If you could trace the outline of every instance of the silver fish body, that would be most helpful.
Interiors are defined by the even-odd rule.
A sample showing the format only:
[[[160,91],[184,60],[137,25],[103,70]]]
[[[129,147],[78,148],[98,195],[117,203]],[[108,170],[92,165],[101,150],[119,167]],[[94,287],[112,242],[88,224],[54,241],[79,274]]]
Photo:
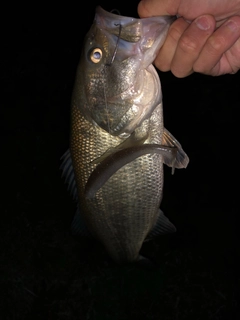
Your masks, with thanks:
[[[168,28],[173,20],[169,17],[159,17],[138,19],[116,15],[97,7],[94,22],[86,37],[78,68],[72,100],[70,150],[65,154],[62,169],[78,203],[78,209],[72,224],[73,234],[91,234],[103,244],[111,257],[117,262],[131,262],[139,259],[139,252],[144,241],[154,235],[169,232],[174,232],[175,228],[159,208],[161,203],[163,187],[163,163],[176,168],[186,167],[189,160],[178,141],[163,127],[162,95],[159,77],[152,63],[165,38]]]

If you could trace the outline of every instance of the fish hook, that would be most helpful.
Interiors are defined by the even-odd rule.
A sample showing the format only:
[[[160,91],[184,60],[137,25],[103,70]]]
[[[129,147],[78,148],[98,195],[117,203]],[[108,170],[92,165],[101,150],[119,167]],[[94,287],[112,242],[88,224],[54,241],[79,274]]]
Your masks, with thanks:
[[[114,13],[118,14],[116,15],[121,15],[120,11],[117,9],[113,9],[109,12]]]
[[[115,58],[117,51],[120,38],[120,37],[122,30],[122,25],[120,24],[114,24],[115,26],[119,26],[119,32],[118,37],[115,48],[113,53],[112,58],[110,62],[111,63],[107,63],[106,66],[111,66]]]

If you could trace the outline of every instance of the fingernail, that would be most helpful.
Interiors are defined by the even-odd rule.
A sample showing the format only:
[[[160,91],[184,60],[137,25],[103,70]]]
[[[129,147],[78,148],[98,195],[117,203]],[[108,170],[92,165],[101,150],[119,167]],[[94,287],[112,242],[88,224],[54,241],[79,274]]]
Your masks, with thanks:
[[[197,18],[195,21],[196,24],[199,29],[204,30],[208,30],[210,27],[210,25],[207,18],[202,16],[202,17]]]
[[[227,21],[225,25],[232,31],[234,31],[238,28],[240,27],[234,22],[235,21],[230,20],[228,21]]]

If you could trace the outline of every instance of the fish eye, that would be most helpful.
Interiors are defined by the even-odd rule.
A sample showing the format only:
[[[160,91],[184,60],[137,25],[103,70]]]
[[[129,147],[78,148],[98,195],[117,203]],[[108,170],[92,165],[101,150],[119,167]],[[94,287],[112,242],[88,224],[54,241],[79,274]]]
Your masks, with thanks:
[[[90,58],[93,63],[99,63],[101,61],[102,57],[102,50],[99,48],[95,48],[95,50],[94,48],[90,54]]]

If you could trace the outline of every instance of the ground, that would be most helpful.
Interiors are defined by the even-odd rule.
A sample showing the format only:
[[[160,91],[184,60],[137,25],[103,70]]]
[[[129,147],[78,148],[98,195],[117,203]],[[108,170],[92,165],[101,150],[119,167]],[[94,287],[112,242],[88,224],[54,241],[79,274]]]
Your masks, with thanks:
[[[161,208],[178,229],[174,235],[160,237],[143,244],[142,253],[155,261],[157,268],[149,269],[134,265],[118,266],[110,259],[102,246],[95,241],[73,238],[70,233],[70,224],[76,208],[59,171],[60,158],[69,146],[69,120],[71,93],[83,38],[93,19],[95,3],[91,3],[86,11],[86,23],[78,15],[77,9],[69,5],[53,15],[36,18],[34,14],[25,19],[20,15],[13,32],[5,33],[3,42],[6,53],[2,59],[2,89],[0,113],[2,198],[1,203],[0,280],[1,284],[0,317],[5,320],[68,320],[83,319],[98,320],[143,319],[182,320],[186,319],[205,320],[239,319],[239,278],[238,267],[239,253],[237,237],[238,185],[237,129],[239,125],[238,114],[240,96],[239,92],[240,74],[222,76],[216,78],[195,74],[183,79],[177,79],[170,73],[159,73],[162,82],[165,126],[181,143],[190,159],[189,168],[176,171],[172,177],[170,168],[165,168],[164,196]],[[136,15],[135,6],[126,10],[119,5],[122,15]]]

